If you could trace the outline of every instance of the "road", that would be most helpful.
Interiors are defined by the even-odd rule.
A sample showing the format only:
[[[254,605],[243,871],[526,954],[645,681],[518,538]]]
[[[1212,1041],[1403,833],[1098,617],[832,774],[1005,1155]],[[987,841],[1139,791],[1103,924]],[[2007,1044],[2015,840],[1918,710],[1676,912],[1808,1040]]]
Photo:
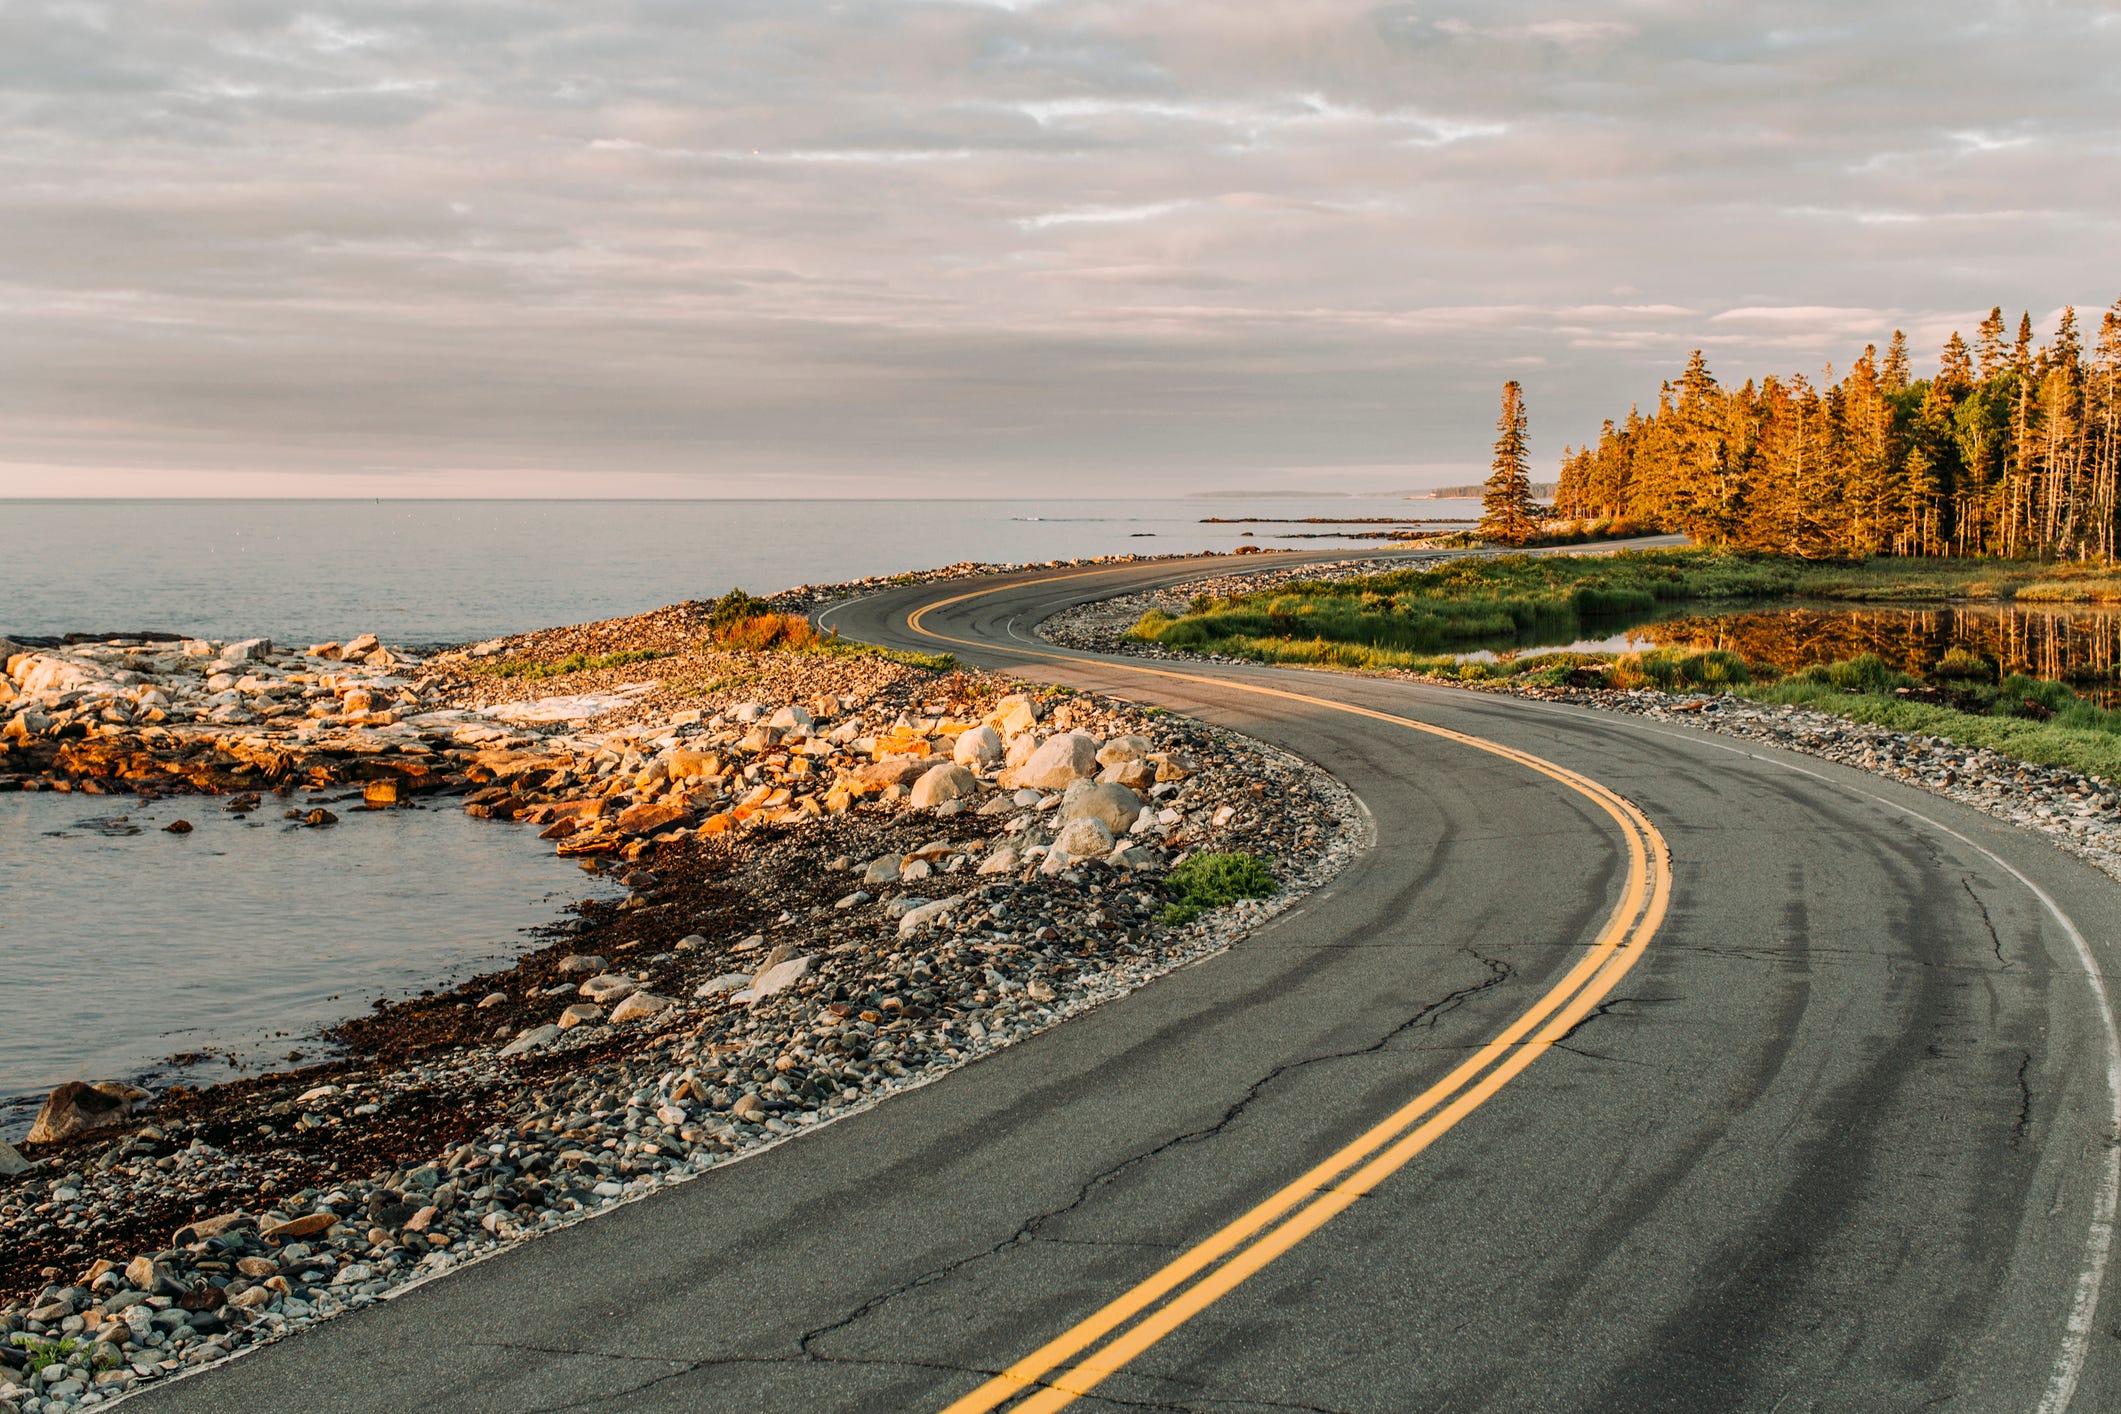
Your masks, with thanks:
[[[1162,666],[1056,652],[1028,629],[1062,605],[1205,572],[1169,562],[907,588],[835,610],[845,633],[1166,704],[1280,744],[1337,774],[1367,806],[1375,843],[1326,889],[1226,953],[878,1108],[146,1397],[144,1408],[771,1410],[1171,1409],[1176,1411],[2121,1409],[2121,1324],[2104,1281],[2116,1180],[2116,1043],[2103,981],[2121,914],[2116,885],[2037,839],[1927,794],[1829,764],[1632,718],[1401,682],[1260,668]]]

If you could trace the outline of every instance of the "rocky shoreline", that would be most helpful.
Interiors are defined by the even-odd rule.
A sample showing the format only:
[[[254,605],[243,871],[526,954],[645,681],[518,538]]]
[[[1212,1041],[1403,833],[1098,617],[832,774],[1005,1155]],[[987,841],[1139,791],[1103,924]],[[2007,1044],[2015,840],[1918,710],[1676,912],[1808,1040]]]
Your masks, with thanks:
[[[857,1111],[1218,950],[1337,871],[1362,844],[1361,812],[1347,791],[1314,768],[1259,743],[1155,709],[871,653],[739,653],[703,645],[705,605],[686,606],[418,657],[356,642],[291,652],[262,641],[9,645],[7,738],[0,783],[90,793],[202,792],[309,820],[302,794],[359,786],[372,809],[416,795],[542,826],[554,848],[623,883],[624,898],[580,904],[563,933],[497,972],[345,1022],[331,1033],[343,1054],[317,1067],[151,1096],[119,1082],[62,1087],[40,1117],[39,1141],[0,1154],[0,1412],[34,1414],[102,1403]],[[1164,875],[1190,853],[1241,849],[1273,863],[1275,896],[1167,921]],[[828,592],[804,589],[776,599],[791,609]]]
[[[2022,761],[1987,748],[1970,747],[1931,735],[1901,732],[1807,708],[1757,702],[1726,694],[1511,685],[1505,682],[1441,682],[1410,673],[1385,671],[1375,674],[1661,720],[1796,751],[1918,787],[2043,836],[2059,848],[2121,882],[2121,788],[2071,770]],[[1270,587],[1265,579],[1228,576],[1079,606],[1038,625],[1036,633],[1063,647],[1179,662],[1200,662],[1203,657],[1120,637],[1151,608],[1179,614],[1195,593],[1223,596]],[[1335,579],[1378,572],[1361,562],[1307,568],[1300,578]]]

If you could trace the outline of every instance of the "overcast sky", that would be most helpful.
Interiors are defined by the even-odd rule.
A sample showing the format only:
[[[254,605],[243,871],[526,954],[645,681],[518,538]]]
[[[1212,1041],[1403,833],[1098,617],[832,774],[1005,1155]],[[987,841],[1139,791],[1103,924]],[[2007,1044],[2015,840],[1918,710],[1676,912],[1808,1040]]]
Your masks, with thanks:
[[[2111,3],[1412,3],[1057,0],[980,3],[424,0],[298,9],[266,0],[0,4],[0,494],[1155,494],[1234,486],[1384,489],[1468,478],[1484,467],[1501,382],[1524,382],[1539,469],[1655,388],[1698,345],[1723,378],[1847,362],[1900,325],[1922,356],[1996,302],[2046,325],[2064,302],[2099,310],[2121,291],[2121,15]]]

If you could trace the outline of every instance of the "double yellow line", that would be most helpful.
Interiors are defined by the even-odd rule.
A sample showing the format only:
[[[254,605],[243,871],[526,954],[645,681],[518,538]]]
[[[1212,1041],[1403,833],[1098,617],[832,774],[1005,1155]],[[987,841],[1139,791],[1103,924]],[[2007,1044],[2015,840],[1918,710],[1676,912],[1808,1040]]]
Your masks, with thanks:
[[[1012,1414],[1046,1414],[1069,1405],[1327,1223],[1405,1165],[1511,1081],[1591,1013],[1638,960],[1667,913],[1670,891],[1668,852],[1662,836],[1637,807],[1598,782],[1531,754],[1438,726],[1297,692],[1171,670],[1099,662],[1099,666],[1284,700],[1434,736],[1503,758],[1568,787],[1596,804],[1621,829],[1628,852],[1627,881],[1620,901],[1590,947],[1556,986],[1442,1079],[1268,1198],[1091,1315],[951,1404],[942,1414],[981,1414],[1010,1404]],[[925,637],[973,648],[995,647],[925,629],[927,613],[1000,591],[988,588],[938,601],[909,615],[908,626]],[[1011,649],[1024,657],[1076,662],[1066,655]]]

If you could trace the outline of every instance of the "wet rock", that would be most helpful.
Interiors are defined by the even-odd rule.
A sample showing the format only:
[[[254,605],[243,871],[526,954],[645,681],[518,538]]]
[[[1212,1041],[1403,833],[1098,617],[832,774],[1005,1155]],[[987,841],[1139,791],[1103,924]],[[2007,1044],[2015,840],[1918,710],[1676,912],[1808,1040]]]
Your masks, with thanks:
[[[179,835],[191,833],[194,828],[190,821],[179,818],[163,828],[165,832]]]

